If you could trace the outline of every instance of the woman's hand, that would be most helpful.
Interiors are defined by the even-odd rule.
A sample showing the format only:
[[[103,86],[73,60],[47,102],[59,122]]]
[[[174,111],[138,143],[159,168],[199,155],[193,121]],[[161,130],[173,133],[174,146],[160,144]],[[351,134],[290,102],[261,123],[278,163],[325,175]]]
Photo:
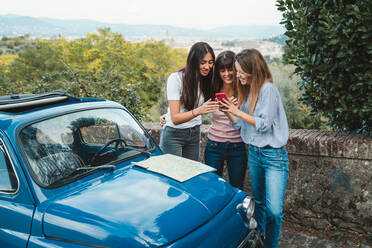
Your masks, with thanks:
[[[232,114],[235,116],[237,116],[239,111],[240,111],[238,107],[238,100],[234,97],[233,96],[227,99],[222,99],[222,101],[220,101],[220,103],[222,106],[221,111]]]
[[[209,100],[203,103],[203,105],[193,110],[194,115],[198,115],[203,114],[210,113],[214,112],[219,109],[219,103],[216,101],[211,100],[213,99],[209,99]]]
[[[238,106],[238,99],[233,96],[232,96],[229,98],[232,103],[236,106]]]
[[[166,115],[166,114],[160,116],[160,119],[159,123],[160,121],[160,126],[163,127],[166,123],[166,117],[165,119]]]
[[[241,118],[244,121],[253,126],[255,126],[255,117],[247,113],[246,113],[238,108],[238,101],[232,97],[232,98],[227,99],[223,99],[223,100],[221,103],[222,107],[223,105],[222,111],[227,115],[230,120],[230,121],[235,122],[237,121],[237,117]]]
[[[180,104],[181,106],[180,100],[168,100],[169,104],[171,120],[172,120],[173,124],[178,125],[182,123],[186,122],[198,116],[199,115],[214,112],[218,109],[219,105],[217,102],[210,99],[210,100],[206,101],[203,105],[197,108],[190,110],[186,112],[180,112]]]

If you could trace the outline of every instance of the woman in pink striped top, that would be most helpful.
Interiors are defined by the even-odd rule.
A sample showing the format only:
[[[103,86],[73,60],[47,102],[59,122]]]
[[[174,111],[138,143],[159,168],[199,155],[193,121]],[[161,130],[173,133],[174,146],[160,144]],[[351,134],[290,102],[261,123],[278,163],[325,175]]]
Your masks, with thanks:
[[[247,155],[246,146],[241,137],[240,132],[236,130],[230,125],[228,117],[222,111],[218,110],[212,114],[212,124],[209,130],[205,149],[204,158],[206,164],[217,169],[217,174],[222,175],[224,163],[226,162],[228,170],[229,180],[231,184],[235,187],[242,189],[247,165]],[[224,51],[219,54],[216,59],[212,82],[215,93],[224,93],[228,98],[237,97],[236,76],[233,67],[235,54],[231,51]]]

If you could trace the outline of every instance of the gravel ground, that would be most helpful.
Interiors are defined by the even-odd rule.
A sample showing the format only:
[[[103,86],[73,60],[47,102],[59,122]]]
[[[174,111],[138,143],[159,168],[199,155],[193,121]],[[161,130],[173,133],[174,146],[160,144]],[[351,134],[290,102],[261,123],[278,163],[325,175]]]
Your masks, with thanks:
[[[363,243],[363,240],[356,243],[354,241],[346,240],[334,240],[322,239],[316,236],[311,236],[303,233],[299,233],[294,231],[284,230],[281,235],[281,238],[279,244],[279,248],[372,248],[372,247],[368,245]]]

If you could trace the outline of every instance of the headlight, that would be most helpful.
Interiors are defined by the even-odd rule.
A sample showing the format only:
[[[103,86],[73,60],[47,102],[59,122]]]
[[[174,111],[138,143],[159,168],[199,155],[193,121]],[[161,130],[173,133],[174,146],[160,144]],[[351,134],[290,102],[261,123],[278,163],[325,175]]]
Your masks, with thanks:
[[[249,229],[252,229],[250,230],[255,229],[256,229],[258,225],[256,220],[253,218],[251,218],[249,224]]]
[[[243,218],[245,221],[249,221],[252,217],[254,213],[255,206],[255,202],[253,198],[249,196],[247,196],[242,200],[244,201],[240,204],[238,206],[239,209],[241,214],[242,214]]]

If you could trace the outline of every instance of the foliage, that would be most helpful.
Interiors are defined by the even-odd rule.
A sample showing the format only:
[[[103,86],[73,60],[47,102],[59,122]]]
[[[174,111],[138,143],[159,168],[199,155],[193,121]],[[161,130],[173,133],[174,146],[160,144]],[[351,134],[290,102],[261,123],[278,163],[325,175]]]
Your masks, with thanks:
[[[226,42],[221,42],[221,46],[232,47],[236,46],[235,45],[235,42],[233,41],[224,41]]]
[[[6,67],[13,63],[13,62],[18,56],[14,54],[8,54],[0,56],[0,67]]]
[[[0,78],[2,94],[17,93],[37,93],[62,88],[66,90],[73,95],[81,97],[98,97],[117,101],[129,108],[139,119],[147,119],[151,105],[157,102],[160,96],[160,90],[170,72],[180,67],[185,56],[184,51],[170,48],[162,42],[153,40],[140,43],[132,43],[125,41],[120,34],[112,32],[108,29],[99,29],[97,33],[92,33],[83,38],[69,41],[62,37],[52,40],[37,39],[35,45],[26,48],[15,57],[13,62],[1,63],[3,56],[0,56],[0,72],[5,72]]]
[[[274,62],[269,64],[270,70],[272,73],[274,84],[278,87],[281,97],[284,108],[285,109],[289,127],[295,129],[329,129],[325,123],[325,118],[318,114],[314,116],[311,113],[311,108],[300,102],[299,98],[302,94],[302,92],[297,84],[298,81],[300,81],[300,77],[294,73],[294,65],[289,65],[279,64]]]
[[[158,100],[156,105],[152,108],[152,113],[151,117],[152,121],[158,122],[159,120],[160,115],[167,113],[168,103],[167,97],[166,94],[166,82],[167,78],[171,72],[173,72],[179,69],[186,64],[187,51],[183,49],[179,50],[178,59],[179,62],[177,66],[178,66],[176,70],[172,71],[169,72],[166,76],[164,81],[165,83],[161,86],[160,91],[160,96]],[[172,67],[175,68],[175,66]]]
[[[23,36],[11,37],[7,37],[5,36],[1,38],[0,43],[0,55],[7,54],[16,54],[28,47],[35,45],[35,41],[31,39],[30,39],[29,35],[25,35]]]
[[[161,92],[161,88],[165,83],[169,74],[178,69],[185,64],[186,56],[186,50],[172,50],[171,53],[168,46],[161,42],[149,41],[137,44],[137,52],[136,56],[140,63],[138,65],[140,68],[141,76],[139,80],[141,82],[141,86],[139,89],[140,98],[146,102],[146,109],[149,109],[158,102]]]
[[[280,63],[281,59],[282,58],[276,57],[272,57],[269,55],[265,55],[264,58],[267,63],[271,63],[275,62],[276,63]]]
[[[168,103],[166,92],[166,84],[164,84],[161,90],[161,95],[157,104],[156,109],[159,114],[158,115],[154,115],[152,119],[154,120],[152,121],[157,121],[159,116],[164,114],[167,113]]]
[[[263,41],[267,41],[277,43],[283,46],[287,45],[286,44],[287,39],[288,41],[288,37],[286,35],[282,34],[283,35],[272,36],[274,37],[268,38],[263,39]]]
[[[286,42],[287,46],[286,53],[286,60],[292,63],[296,66],[295,72],[300,75],[302,80],[300,86],[305,91],[301,100],[307,105],[312,107],[314,114],[318,111],[326,116],[333,127],[339,130],[348,130],[372,135],[372,21],[372,0],[327,0],[323,1],[297,0],[277,0],[278,9],[283,12],[283,22],[287,30],[285,35],[289,38]]]

